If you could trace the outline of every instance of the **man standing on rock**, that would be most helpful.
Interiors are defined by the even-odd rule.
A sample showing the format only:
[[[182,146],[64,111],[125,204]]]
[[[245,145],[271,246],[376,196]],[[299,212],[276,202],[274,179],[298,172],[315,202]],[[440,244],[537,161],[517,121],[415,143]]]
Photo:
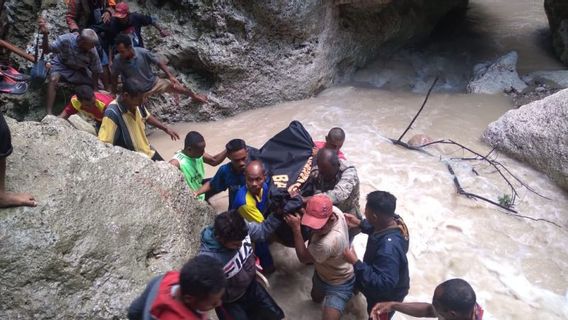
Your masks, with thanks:
[[[133,41],[133,47],[144,47],[144,44],[141,33],[141,28],[145,26],[153,26],[158,30],[162,38],[169,36],[171,34],[159,25],[156,19],[151,16],[129,11],[128,3],[122,2],[116,5],[115,11],[107,27],[105,34],[105,38],[109,45],[113,45],[117,35],[122,33],[130,36]]]
[[[131,38],[127,35],[121,34],[116,37],[115,46],[119,54],[117,55],[112,64],[112,93],[116,92],[118,84],[118,77],[121,76],[122,82],[128,81],[134,84],[144,95],[144,101],[150,96],[167,92],[181,94],[189,96],[194,100],[201,103],[207,102],[207,97],[196,94],[190,89],[182,85],[170,71],[164,62],[154,54],[145,48],[133,47]],[[152,65],[157,66],[167,75],[168,79],[163,79],[156,76],[152,70]]]
[[[367,310],[369,314],[374,304],[381,301],[403,301],[409,290],[409,276],[408,261],[406,256],[409,246],[409,235],[408,230],[402,219],[395,214],[396,206],[396,199],[392,194],[382,191],[375,191],[368,194],[365,210],[366,219],[362,221],[353,215],[348,214],[344,215],[350,228],[361,228],[363,233],[369,235],[363,262],[358,259],[353,249],[346,249],[344,253],[344,259],[354,266],[356,278],[356,286],[364,295],[367,301]],[[392,318],[394,312],[388,313],[388,319]]]
[[[151,280],[142,294],[131,305],[128,310],[128,320],[154,319],[169,320],[208,320],[207,312],[221,305],[221,299],[224,294],[227,281],[223,271],[223,267],[216,259],[202,255],[189,260],[180,271],[170,271]]]
[[[338,127],[333,127],[335,128],[330,129],[328,133],[325,138],[325,141],[314,141],[315,146],[318,150],[324,148],[331,149],[336,151],[338,156],[340,160],[346,160],[345,156],[341,150],[345,140],[345,133],[343,129]]]
[[[100,75],[103,71],[100,59],[94,45],[98,42],[98,35],[91,29],[83,29],[80,34],[70,33],[59,36],[55,42],[50,44],[48,38],[49,32],[45,20],[40,19],[39,26],[39,30],[43,35],[43,44],[42,49],[45,54],[51,52],[55,54],[51,62],[52,66],[50,71],[46,105],[47,114],[52,114],[53,105],[56,97],[56,90],[60,80],[63,80],[73,85],[89,85],[94,88],[98,88]]]
[[[269,216],[263,223],[246,223],[239,213],[235,211],[227,211],[216,216],[213,226],[208,227],[203,230],[199,255],[207,255],[215,258],[223,264],[226,277],[228,281],[222,305],[215,309],[219,320],[279,320],[284,318],[284,313],[265,289],[256,279],[257,275],[256,258],[253,248],[252,241],[266,241],[281,223],[281,219],[274,214]]]
[[[176,153],[169,163],[175,166],[182,171],[186,182],[191,190],[194,194],[203,185],[205,170],[204,163],[214,166],[219,165],[226,157],[226,150],[224,150],[217,155],[213,156],[205,152],[206,143],[203,136],[199,132],[191,131],[186,135],[185,140],[184,149]],[[202,194],[196,198],[199,200],[205,200],[205,194]]]
[[[0,208],[10,207],[27,206],[33,207],[37,205],[37,203],[32,195],[25,193],[8,192],[5,188],[6,168],[7,157],[11,154],[13,150],[11,142],[11,135],[10,130],[2,113],[0,113]]]
[[[169,135],[174,140],[180,139],[178,133],[165,125],[149,113],[147,109],[141,105],[144,97],[143,93],[137,90],[129,81],[123,84],[122,93],[115,101],[111,102],[104,112],[104,117],[98,135],[99,140],[133,151],[140,152],[155,161],[164,161],[157,151],[153,150],[148,141],[145,131],[145,123],[155,126]]]
[[[311,297],[313,301],[319,303],[323,302],[323,309],[322,320],[339,320],[348,301],[352,298],[355,279],[352,265],[346,262],[343,257],[344,250],[349,248],[348,227],[343,213],[338,208],[334,207],[331,200],[328,196],[321,194],[313,196],[309,199],[301,217],[297,214],[284,216],[285,220],[292,229],[297,257],[303,263],[313,263],[315,268],[312,283]],[[302,236],[301,225],[309,227],[313,232],[307,248]]]
[[[229,208],[233,207],[233,203],[237,191],[242,187],[246,185],[244,172],[246,165],[248,162],[248,150],[245,141],[241,139],[233,139],[226,144],[227,157],[232,161],[221,166],[213,178],[207,182],[195,193],[196,197],[202,194],[214,194],[229,190]]]

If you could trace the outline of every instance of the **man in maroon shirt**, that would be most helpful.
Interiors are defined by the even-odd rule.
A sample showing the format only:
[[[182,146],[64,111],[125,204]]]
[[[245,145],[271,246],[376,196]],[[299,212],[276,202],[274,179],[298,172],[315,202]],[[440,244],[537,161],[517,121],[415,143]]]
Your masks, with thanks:
[[[325,141],[314,141],[315,146],[318,150],[323,148],[332,149],[336,151],[339,158],[343,160],[347,160],[345,156],[340,150],[344,144],[345,138],[345,134],[344,130],[338,127],[335,127],[330,130],[325,138]]]

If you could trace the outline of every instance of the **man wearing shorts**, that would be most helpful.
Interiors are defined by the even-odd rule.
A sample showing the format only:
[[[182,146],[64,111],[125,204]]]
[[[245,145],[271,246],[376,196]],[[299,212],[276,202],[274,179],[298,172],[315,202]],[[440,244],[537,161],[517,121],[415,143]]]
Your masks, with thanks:
[[[144,92],[144,101],[150,96],[167,92],[181,94],[189,96],[194,100],[202,103],[207,101],[207,97],[196,94],[190,89],[182,85],[171,73],[165,63],[154,54],[145,48],[133,47],[131,38],[127,35],[121,34],[115,38],[115,46],[119,54],[115,58],[112,65],[112,93],[116,93],[118,82],[118,76],[120,75],[123,83],[128,81],[136,86],[140,91]],[[167,75],[168,79],[162,79],[156,76],[152,70],[152,65],[156,65]]]
[[[309,199],[301,218],[296,214],[283,217],[293,231],[296,253],[301,263],[313,263],[315,268],[311,295],[314,302],[323,302],[323,309],[322,320],[339,320],[347,303],[353,295],[353,289],[355,281],[353,266],[345,261],[343,257],[343,251],[349,247],[348,228],[343,212],[334,206],[330,198],[323,194],[313,196]],[[301,231],[301,225],[309,227],[313,232],[307,249]]]
[[[54,57],[51,61],[51,66],[47,94],[46,109],[48,114],[52,114],[53,105],[56,97],[56,91],[58,83],[62,80],[73,85],[89,85],[97,89],[99,82],[99,78],[103,71],[101,62],[95,47],[98,41],[98,37],[95,31],[91,29],[82,29],[81,34],[71,33],[64,34],[58,37],[56,41],[50,44],[48,38],[49,32],[45,20],[41,19],[39,23],[39,30],[43,35],[43,52],[46,53],[50,52],[54,53]]]
[[[33,196],[27,193],[23,193],[7,192],[5,189],[6,163],[7,157],[11,154],[13,150],[11,142],[11,134],[8,126],[5,120],[4,115],[0,113],[0,208],[10,207],[25,206],[35,207],[37,204]]]

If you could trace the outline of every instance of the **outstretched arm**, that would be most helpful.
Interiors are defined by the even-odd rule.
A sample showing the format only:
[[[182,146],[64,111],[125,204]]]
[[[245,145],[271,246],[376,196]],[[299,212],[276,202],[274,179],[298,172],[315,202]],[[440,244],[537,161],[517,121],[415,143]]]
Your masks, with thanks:
[[[212,166],[216,166],[223,162],[227,155],[227,154],[226,150],[223,150],[223,151],[213,156],[207,153],[204,153],[203,158],[204,162]]]
[[[195,195],[196,197],[207,192],[211,190],[211,185],[210,181],[208,181],[200,187],[196,192],[195,190]]]
[[[170,135],[171,139],[175,141],[176,140],[180,139],[179,134],[174,130],[165,125],[160,121],[152,115],[149,115],[146,121],[149,124],[156,127],[161,130]]]
[[[432,318],[436,316],[434,309],[432,305],[428,303],[412,302],[408,303],[404,302],[381,302],[376,304],[373,308],[371,312],[371,318],[374,320],[379,320],[381,314],[387,314],[391,312],[396,311],[415,317],[425,317]]]
[[[39,31],[42,35],[42,49],[45,55],[46,54],[50,52],[49,38],[48,40],[48,38],[49,30],[47,26],[47,23],[43,17],[40,17],[38,20],[39,27]]]

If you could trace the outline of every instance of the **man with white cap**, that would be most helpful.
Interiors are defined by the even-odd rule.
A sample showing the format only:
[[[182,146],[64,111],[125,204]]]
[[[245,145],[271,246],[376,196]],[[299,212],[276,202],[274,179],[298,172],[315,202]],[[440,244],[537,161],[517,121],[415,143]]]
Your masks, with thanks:
[[[345,261],[343,257],[343,251],[349,247],[348,228],[344,215],[338,208],[334,207],[330,198],[322,193],[309,198],[306,208],[301,210],[302,218],[297,214],[285,216],[285,220],[291,228],[293,232],[296,253],[301,263],[313,263],[315,268],[311,295],[314,302],[323,302],[323,310],[322,319],[329,320],[335,320],[340,318],[347,303],[353,295],[353,288],[355,280],[353,266]],[[301,224],[308,227],[313,231],[308,247],[306,247],[301,231]]]

